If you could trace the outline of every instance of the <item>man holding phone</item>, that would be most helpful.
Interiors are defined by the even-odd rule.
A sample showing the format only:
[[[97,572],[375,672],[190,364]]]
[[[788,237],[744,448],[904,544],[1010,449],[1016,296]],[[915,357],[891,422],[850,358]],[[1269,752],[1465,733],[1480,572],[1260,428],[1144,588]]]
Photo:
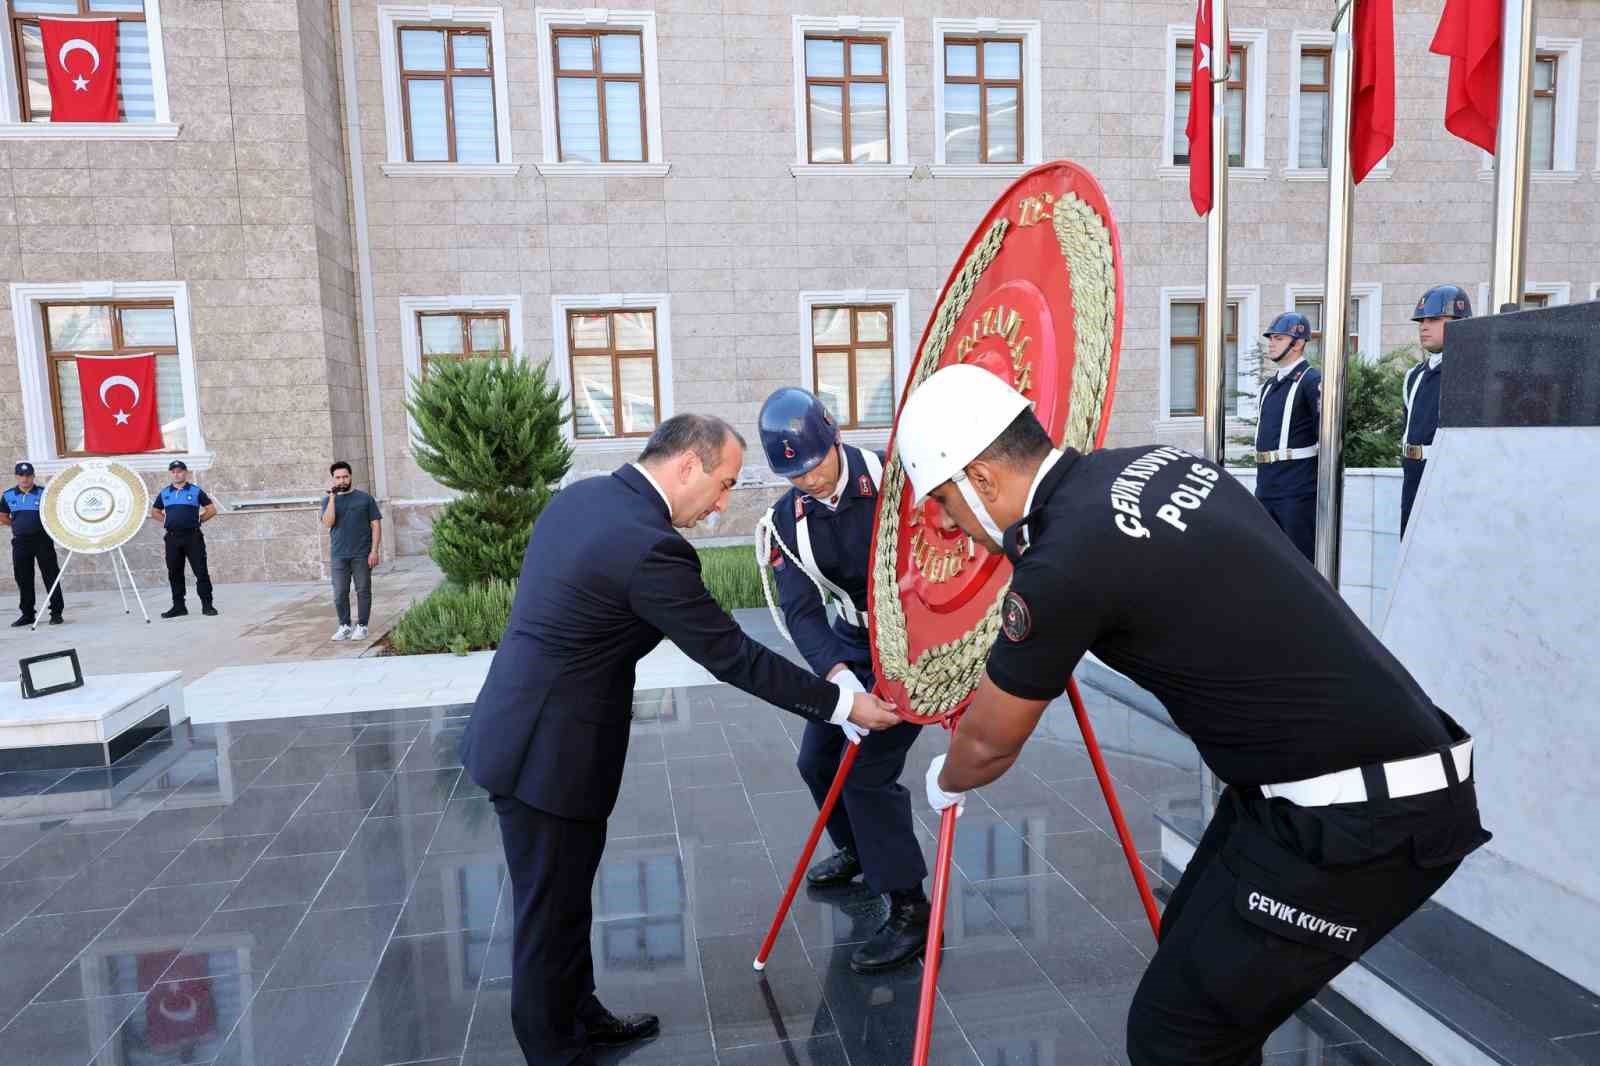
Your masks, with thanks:
[[[330,565],[335,607],[339,625],[332,637],[332,641],[367,640],[371,605],[371,571],[378,564],[381,541],[381,514],[376,500],[369,494],[354,487],[351,465],[341,459],[330,466],[331,484],[321,506],[321,522],[330,532]],[[355,586],[357,605],[356,623],[352,627],[349,599],[352,578]]]

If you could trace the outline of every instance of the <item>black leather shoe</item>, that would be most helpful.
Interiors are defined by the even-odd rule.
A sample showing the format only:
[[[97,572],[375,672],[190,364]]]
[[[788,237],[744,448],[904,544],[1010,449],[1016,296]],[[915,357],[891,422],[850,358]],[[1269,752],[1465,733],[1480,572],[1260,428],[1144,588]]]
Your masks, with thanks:
[[[54,614],[50,616],[48,624],[53,626],[56,625],[60,625],[64,623],[64,619],[62,615],[58,614]]]
[[[643,1013],[619,1017],[608,1011],[582,1020],[589,1044],[600,1046],[619,1046],[656,1036],[660,1027],[659,1019],[656,1015]]]
[[[202,605],[202,614],[206,616],[216,616],[220,613],[213,605],[209,604]]]
[[[922,954],[926,944],[930,917],[931,905],[920,890],[907,893],[890,893],[890,914],[875,935],[853,953],[849,966],[855,973],[865,975],[880,973],[902,966]]]
[[[34,623],[34,616],[23,615],[11,624],[11,628],[20,628],[29,626]]]
[[[830,887],[846,884],[862,873],[862,867],[857,857],[850,849],[841,849],[832,856],[811,866],[807,872],[807,882],[814,887]]]
[[[164,619],[169,619],[177,617],[184,616],[188,614],[186,607],[182,605],[174,605],[166,611],[161,613],[160,617]]]

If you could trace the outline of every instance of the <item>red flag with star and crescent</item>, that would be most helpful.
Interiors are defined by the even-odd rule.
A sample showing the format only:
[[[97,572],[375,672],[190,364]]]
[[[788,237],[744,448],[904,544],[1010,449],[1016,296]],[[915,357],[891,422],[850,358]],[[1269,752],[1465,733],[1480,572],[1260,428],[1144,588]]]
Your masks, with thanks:
[[[39,18],[51,103],[51,122],[117,122],[119,117],[117,73],[117,19],[61,19]]]
[[[1212,180],[1212,166],[1213,76],[1211,58],[1212,27],[1209,0],[1198,0],[1191,64],[1189,113],[1186,130],[1189,147],[1189,190],[1192,204],[1197,214],[1203,216],[1211,210],[1213,197]]]
[[[76,358],[84,423],[84,450],[90,453],[109,455],[134,454],[160,450],[164,445],[157,407],[156,384],[156,358],[153,353],[132,356],[109,358]]]

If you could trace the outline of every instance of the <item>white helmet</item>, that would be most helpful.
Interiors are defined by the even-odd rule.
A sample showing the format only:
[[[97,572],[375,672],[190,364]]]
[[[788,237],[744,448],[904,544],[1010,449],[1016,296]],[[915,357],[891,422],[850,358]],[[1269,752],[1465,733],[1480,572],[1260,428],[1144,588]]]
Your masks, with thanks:
[[[1021,412],[1031,406],[1028,399],[994,374],[974,364],[955,364],[939,369],[908,395],[896,426],[896,448],[912,483],[916,504],[922,503],[934,488],[953,478],[994,442]]]

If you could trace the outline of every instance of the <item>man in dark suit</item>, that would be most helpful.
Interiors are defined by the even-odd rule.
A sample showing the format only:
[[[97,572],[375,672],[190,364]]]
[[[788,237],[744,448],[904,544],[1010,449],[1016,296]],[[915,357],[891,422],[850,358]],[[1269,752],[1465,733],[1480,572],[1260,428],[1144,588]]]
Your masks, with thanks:
[[[743,460],[744,441],[727,423],[709,416],[679,415],[657,428],[637,462],[567,487],[555,496],[532,530],[512,614],[460,745],[466,773],[491,794],[498,815],[514,894],[513,1027],[529,1066],[588,1066],[591,1046],[625,1043],[655,1034],[660,1024],[652,1014],[617,1019],[595,997],[590,940],[592,883],[604,848],[606,823],[617,799],[628,742],[636,663],[666,637],[717,678],[808,719],[881,730],[900,723],[891,706],[861,691],[858,682],[822,680],[749,639],[703,587],[697,553],[673,527],[688,528],[726,507]]]

